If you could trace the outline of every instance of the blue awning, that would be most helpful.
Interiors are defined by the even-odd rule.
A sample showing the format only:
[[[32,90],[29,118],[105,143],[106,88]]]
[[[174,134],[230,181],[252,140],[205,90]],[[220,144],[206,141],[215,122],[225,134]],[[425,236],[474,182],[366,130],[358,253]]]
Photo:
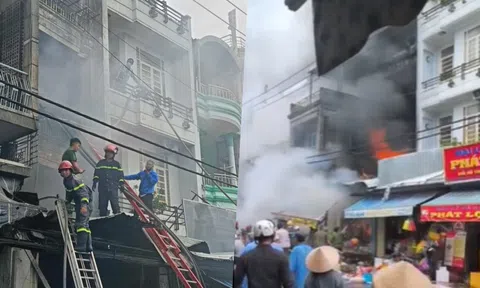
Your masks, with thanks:
[[[413,213],[413,208],[429,200],[435,196],[435,191],[430,193],[402,194],[391,194],[387,200],[383,200],[383,195],[376,195],[365,198],[355,203],[344,211],[345,218],[377,218],[384,217],[407,216],[411,216]]]
[[[480,204],[480,191],[456,191],[450,192],[437,198],[430,201],[422,206],[446,206],[467,205],[471,205]]]

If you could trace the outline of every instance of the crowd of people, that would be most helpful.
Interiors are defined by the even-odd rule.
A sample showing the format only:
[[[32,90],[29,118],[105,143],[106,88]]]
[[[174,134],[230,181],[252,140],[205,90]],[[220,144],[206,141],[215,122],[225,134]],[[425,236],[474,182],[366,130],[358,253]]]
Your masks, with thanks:
[[[242,230],[237,236],[235,243],[234,282],[233,288],[340,288],[349,287],[347,282],[339,270],[341,261],[341,251],[335,247],[338,242],[336,238],[341,233],[335,228],[333,233],[328,234],[319,229],[307,236],[297,231],[292,240],[281,222],[276,226],[272,220],[260,220],[253,226]],[[383,270],[378,271],[373,278],[373,287],[380,288],[432,287],[430,280],[416,268],[408,262],[400,261]],[[312,243],[323,244],[316,247]]]

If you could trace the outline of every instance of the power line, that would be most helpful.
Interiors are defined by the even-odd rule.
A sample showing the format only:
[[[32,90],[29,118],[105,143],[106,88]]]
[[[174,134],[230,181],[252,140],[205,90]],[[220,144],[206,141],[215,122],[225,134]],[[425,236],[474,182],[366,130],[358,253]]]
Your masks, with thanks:
[[[208,172],[195,157],[188,147],[169,120],[168,117],[155,97],[149,97],[155,103],[157,108],[161,113],[169,126],[177,138],[183,145],[185,149],[192,158],[194,158],[196,163],[205,175],[209,177],[208,179],[212,180],[212,182],[222,193],[228,199],[236,206],[236,203],[224,190],[215,180],[214,178],[210,177]],[[145,87],[149,89],[152,94],[161,96],[156,92],[142,79],[131,70],[113,53],[99,40],[86,29],[83,31],[89,35],[113,57],[121,64],[125,67],[137,78],[143,83]],[[109,28],[104,26],[100,23],[101,26],[111,32]],[[197,92],[189,86],[192,91]]]
[[[230,175],[237,176],[236,174],[209,164],[185,154],[182,153],[144,138],[137,135],[116,127],[107,123],[85,114],[63,105],[57,102],[53,101],[38,94],[8,83],[8,82],[0,79],[0,82],[17,90],[24,93],[53,105],[87,119],[124,134],[144,142],[160,148],[170,152],[184,157],[196,161],[200,161],[204,165],[213,168]]]
[[[413,135],[414,139],[407,140],[407,141],[411,141],[412,140],[417,141],[424,140],[429,138],[438,136],[442,134],[442,132],[441,131],[434,134],[429,135],[417,138],[416,135]],[[476,121],[459,126],[451,128],[450,131],[453,131],[462,129],[467,127],[471,125],[479,124],[480,123],[480,119],[476,120]],[[325,159],[320,159],[322,160],[308,162],[309,164],[325,162],[333,161],[339,158],[340,157],[333,157],[335,158]],[[336,151],[336,152],[321,154],[316,155],[307,157],[307,159],[311,158],[320,157],[324,155],[327,156],[336,153],[343,152],[341,151]],[[357,155],[362,154],[370,153],[370,150],[365,150],[362,152],[352,152],[351,154]],[[383,151],[387,149],[388,148],[383,148],[378,151]],[[382,141],[378,143],[387,143],[384,141]],[[474,116],[470,117],[468,118],[477,118]],[[463,121],[466,119],[461,119],[459,120]],[[406,136],[402,135],[402,138]],[[441,126],[445,126],[447,125],[443,125]]]
[[[276,84],[274,86],[259,94],[246,101],[241,105],[244,106],[258,98],[266,94],[279,86],[283,84],[294,77],[298,75],[305,70],[315,64],[315,62],[312,63],[306,66],[294,73],[289,76]],[[308,78],[303,78],[303,79],[298,82],[300,82]],[[269,99],[264,100],[265,101]]]
[[[225,0],[234,7],[245,15],[247,16],[247,13],[236,5],[231,1],[229,0]]]
[[[406,136],[410,137],[414,137],[417,136],[422,133],[427,132],[441,128],[446,126],[450,126],[454,124],[473,119],[477,118],[477,116],[470,116],[465,118],[463,118],[453,121],[449,124],[443,125],[439,125],[414,132],[406,134],[396,136],[374,144],[386,144],[389,142],[388,141],[400,139]],[[326,156],[343,152],[345,152],[345,151],[341,149],[339,150],[333,151],[319,154],[307,157],[308,158],[312,158]],[[363,149],[367,149],[371,146],[369,145],[365,145],[364,144]],[[417,141],[419,140],[423,140],[421,139],[417,139]]]
[[[95,137],[111,143],[137,153],[174,167],[175,167],[184,171],[189,172],[210,180],[215,181],[237,188],[229,183],[218,180],[208,176],[173,163],[149,154],[142,151],[113,140],[75,125],[61,119],[53,116],[47,113],[42,112],[36,109],[32,108],[8,98],[0,95],[0,99],[1,99],[37,114],[50,119],[67,126],[82,132],[86,133]]]
[[[191,0],[201,7],[207,11],[221,21],[230,26],[230,23],[229,23],[215,13],[199,2],[195,0]],[[245,34],[236,28],[232,28],[234,29],[239,33],[244,36],[246,37],[246,34]]]

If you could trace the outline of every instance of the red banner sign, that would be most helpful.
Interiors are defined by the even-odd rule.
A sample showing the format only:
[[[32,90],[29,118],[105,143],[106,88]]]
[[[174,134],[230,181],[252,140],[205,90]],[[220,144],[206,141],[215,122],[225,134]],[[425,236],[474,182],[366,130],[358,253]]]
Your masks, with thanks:
[[[444,149],[444,164],[445,182],[449,183],[456,182],[464,182],[469,181],[480,180],[480,143],[456,147]]]
[[[421,215],[420,220],[423,222],[480,222],[480,205],[462,205],[460,206],[421,206]]]

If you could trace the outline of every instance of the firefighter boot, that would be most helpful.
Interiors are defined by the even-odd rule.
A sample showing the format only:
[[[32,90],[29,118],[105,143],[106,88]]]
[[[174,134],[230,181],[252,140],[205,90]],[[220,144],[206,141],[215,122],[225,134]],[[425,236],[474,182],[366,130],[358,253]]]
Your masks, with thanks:
[[[86,252],[91,252],[93,251],[92,238],[90,232],[88,235],[86,246]]]
[[[89,236],[89,233],[81,231],[83,232],[77,232],[77,239],[75,251],[83,253],[87,252],[87,244]]]

